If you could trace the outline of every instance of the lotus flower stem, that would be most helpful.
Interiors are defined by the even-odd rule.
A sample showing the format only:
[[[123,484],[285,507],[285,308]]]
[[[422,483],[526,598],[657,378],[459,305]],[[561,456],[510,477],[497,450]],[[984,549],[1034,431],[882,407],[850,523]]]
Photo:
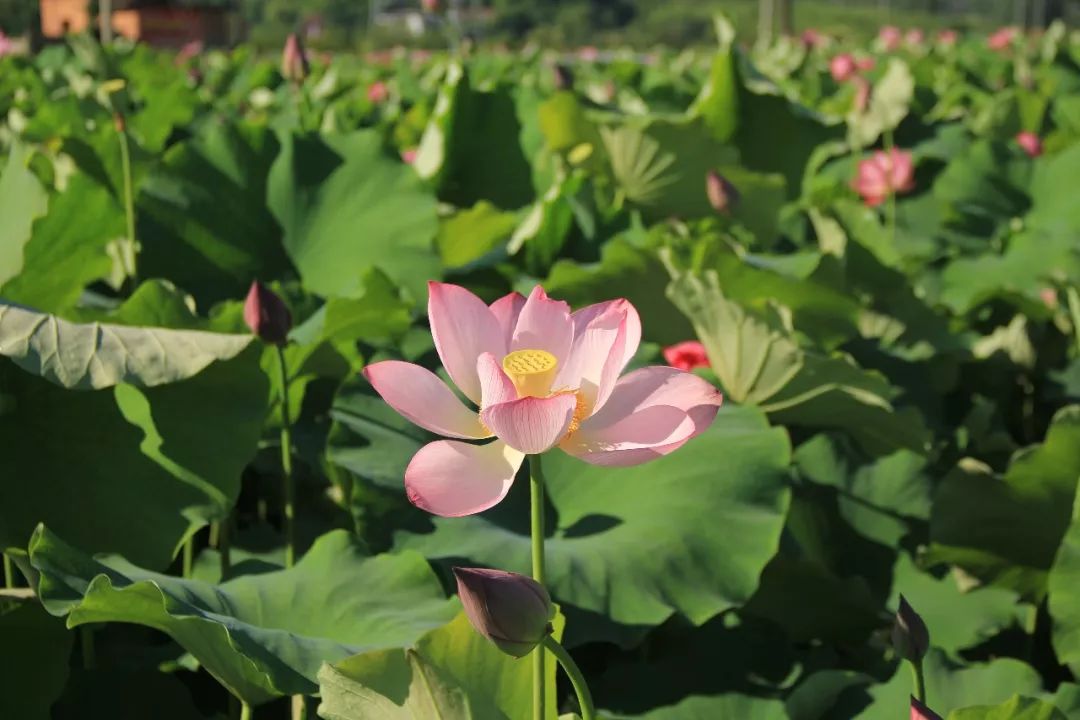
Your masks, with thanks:
[[[125,124],[117,128],[120,147],[124,189],[124,195],[127,237],[127,244],[122,253],[126,271],[130,280],[132,290],[138,287],[137,252],[137,245],[135,223],[134,196],[129,142]]]
[[[240,720],[251,720],[253,714],[252,707],[246,701],[241,701]]]
[[[184,542],[182,550],[182,577],[188,579],[192,576],[194,556],[193,537],[189,536]]]
[[[80,639],[82,655],[83,668],[86,670],[93,670],[96,664],[96,655],[93,628],[89,625],[80,625]]]
[[[5,553],[3,555],[3,567],[5,587],[9,589],[14,587],[14,570],[11,558]]]
[[[219,551],[221,579],[226,580],[231,567],[229,527],[231,516],[226,516],[225,520],[213,522],[210,527],[210,545]]]
[[[922,660],[911,663],[916,698],[922,703],[926,705],[926,699],[925,684]]]
[[[1073,332],[1078,352],[1080,352],[1080,295],[1074,287],[1069,287],[1066,291],[1066,295],[1073,326]]]
[[[542,586],[545,582],[544,529],[544,482],[541,455],[531,455],[529,459],[530,483],[532,578]],[[533,652],[533,720],[545,720],[545,653],[543,645],[538,645]]]
[[[281,439],[281,459],[283,471],[284,491],[284,529],[286,537],[285,558],[285,564],[288,569],[295,564],[295,511],[294,507],[295,491],[292,471],[291,448],[291,428],[288,404],[288,386],[289,382],[287,365],[283,347],[279,345],[277,351],[280,372],[281,394],[281,414],[282,418]]]
[[[571,681],[579,702],[582,720],[595,720],[595,711],[591,694],[584,676],[580,669],[567,651],[549,634],[543,641],[543,646],[550,650],[556,657]]]

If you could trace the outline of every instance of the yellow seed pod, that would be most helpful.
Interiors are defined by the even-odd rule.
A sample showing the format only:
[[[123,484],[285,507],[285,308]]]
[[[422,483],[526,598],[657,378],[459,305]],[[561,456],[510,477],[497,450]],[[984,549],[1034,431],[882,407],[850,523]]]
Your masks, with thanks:
[[[504,357],[502,364],[504,370],[512,381],[518,391],[519,396],[544,397],[548,395],[552,384],[555,378],[558,362],[556,357],[547,351],[536,349],[523,349],[512,352]]]

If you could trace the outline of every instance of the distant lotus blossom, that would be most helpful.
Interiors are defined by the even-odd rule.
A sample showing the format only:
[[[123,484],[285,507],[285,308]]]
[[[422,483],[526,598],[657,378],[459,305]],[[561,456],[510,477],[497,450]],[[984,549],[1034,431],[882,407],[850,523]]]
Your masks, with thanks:
[[[1057,309],[1059,303],[1057,293],[1055,289],[1050,287],[1044,287],[1039,291],[1039,296],[1044,306],[1051,310]]]
[[[579,59],[585,62],[595,62],[599,59],[600,55],[598,48],[594,46],[586,46],[578,49],[578,55]]]
[[[411,165],[415,162],[418,150],[415,147],[402,150],[400,154],[402,160],[407,164]]]
[[[192,40],[182,46],[178,51],[174,61],[176,65],[182,65],[191,59],[201,55],[204,50],[204,43],[200,40]]]
[[[916,698],[912,696],[910,700],[910,720],[943,720],[943,718],[931,710]]]
[[[947,47],[952,47],[958,42],[958,33],[954,30],[950,29],[946,29],[940,31],[937,35],[937,42],[941,45]]]
[[[842,53],[835,56],[830,60],[829,67],[830,74],[836,82],[841,83],[847,81],[857,73],[857,65],[853,56],[848,53]]]
[[[924,32],[918,28],[914,28],[905,33],[904,40],[905,44],[911,47],[918,47],[923,44],[925,37]]]
[[[0,30],[0,57],[3,57],[14,52],[14,43]]]
[[[727,179],[715,170],[710,170],[706,177],[706,193],[710,206],[717,212],[724,215],[730,215],[740,202],[740,194],[735,186]]]
[[[441,8],[441,4],[440,0],[421,0],[421,6],[424,12],[431,13],[437,13]]]
[[[810,48],[817,48],[825,46],[829,40],[828,36],[813,28],[808,28],[802,32],[801,39],[804,45]]]
[[[889,25],[881,28],[878,35],[878,40],[883,50],[888,51],[896,50],[901,44],[903,37],[902,31],[898,27]]]
[[[888,151],[877,151],[870,157],[859,162],[856,179],[852,183],[853,188],[861,195],[868,206],[877,207],[894,194],[906,193],[914,189],[914,167],[911,153],[893,148]]]
[[[1024,151],[1027,155],[1033,158],[1041,155],[1043,151],[1042,143],[1039,137],[1034,133],[1027,131],[1022,131],[1016,135],[1015,139],[1017,143]]]
[[[871,56],[858,57],[855,61],[856,67],[860,72],[867,72],[872,70],[876,65],[875,59]]]
[[[1018,31],[1016,27],[1007,26],[999,29],[992,34],[987,39],[987,44],[989,48],[996,51],[1000,51],[1008,49],[1013,43],[1018,35]]]
[[[367,88],[367,99],[374,104],[381,104],[387,100],[389,96],[389,92],[388,87],[385,82],[380,81],[376,81]]]
[[[866,111],[869,104],[872,87],[870,82],[865,78],[860,76],[856,76],[853,81],[856,89],[853,104],[854,109],[860,113]]]
[[[663,357],[669,366],[688,372],[696,368],[711,367],[705,348],[701,342],[694,340],[689,340],[663,348]]]
[[[542,453],[555,448],[592,465],[635,466],[672,453],[711,426],[723,396],[706,380],[671,367],[646,367],[622,374],[640,345],[641,325],[637,311],[625,298],[591,305],[572,313],[568,303],[552,300],[539,285],[526,297],[514,292],[489,305],[463,287],[431,281],[429,288],[428,314],[436,350],[449,377],[473,406],[466,406],[443,380],[425,367],[392,359],[367,365],[363,373],[383,399],[408,420],[445,438],[426,444],[413,456],[405,472],[405,490],[412,504],[436,515],[455,517],[482,512],[504,499],[526,455]]]
[[[310,71],[310,64],[306,53],[298,36],[294,33],[288,36],[283,49],[281,65],[281,74],[285,79],[293,82],[300,83],[307,77]]]

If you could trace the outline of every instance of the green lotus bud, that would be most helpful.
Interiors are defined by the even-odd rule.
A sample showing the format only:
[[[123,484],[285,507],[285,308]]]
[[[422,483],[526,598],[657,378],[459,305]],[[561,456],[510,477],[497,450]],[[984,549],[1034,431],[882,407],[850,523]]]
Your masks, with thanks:
[[[929,647],[930,641],[928,630],[923,620],[901,594],[899,608],[895,615],[892,631],[892,642],[896,651],[902,658],[914,663],[920,662],[926,654]]]
[[[551,631],[551,621],[554,616],[554,608],[549,595],[542,585],[530,578],[519,574],[498,570],[474,568],[454,568],[459,594],[467,616],[474,628],[506,654],[519,658],[529,654]]]
[[[292,327],[292,319],[290,311],[281,298],[257,281],[253,281],[245,302],[243,314],[245,323],[255,335],[268,344],[281,346],[286,344],[288,334]]]

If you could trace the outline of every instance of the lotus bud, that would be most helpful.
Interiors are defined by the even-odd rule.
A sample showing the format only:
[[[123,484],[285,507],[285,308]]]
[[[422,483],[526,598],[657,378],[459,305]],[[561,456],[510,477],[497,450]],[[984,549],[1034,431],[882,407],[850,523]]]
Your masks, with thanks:
[[[574,77],[572,72],[568,66],[562,63],[556,63],[552,69],[553,81],[554,85],[557,90],[569,90],[573,88],[574,82]]]
[[[896,613],[892,631],[892,642],[895,649],[901,657],[913,663],[919,663],[927,653],[930,641],[928,630],[923,620],[901,594],[899,608]]]
[[[470,568],[454,568],[459,593],[466,615],[476,631],[494,643],[502,652],[517,658],[527,655],[551,632],[551,621],[554,616],[554,607],[546,589],[531,578],[518,574],[499,570]]]
[[[694,340],[688,340],[663,348],[662,354],[668,365],[687,372],[697,368],[710,367],[710,363],[705,348],[701,342]]]
[[[739,201],[740,197],[736,188],[725,178],[713,169],[707,173],[706,184],[707,197],[712,208],[719,213],[729,215]]]
[[[441,4],[440,0],[422,0],[421,5],[424,12],[429,13],[437,13],[441,8]]]
[[[1043,150],[1042,143],[1038,135],[1029,131],[1023,131],[1017,134],[1015,140],[1028,156],[1034,158],[1042,154]]]
[[[303,82],[309,74],[310,68],[308,58],[299,38],[296,34],[292,33],[287,37],[282,54],[281,75],[287,80],[297,83]]]
[[[246,298],[243,313],[245,323],[255,335],[268,344],[282,346],[286,344],[288,334],[292,327],[292,317],[288,308],[280,297],[257,281],[254,281]]]
[[[943,720],[941,717],[912,695],[910,702],[910,720]]]
[[[842,53],[835,56],[830,60],[829,67],[830,74],[836,82],[841,83],[846,81],[857,73],[856,59],[849,53]]]

